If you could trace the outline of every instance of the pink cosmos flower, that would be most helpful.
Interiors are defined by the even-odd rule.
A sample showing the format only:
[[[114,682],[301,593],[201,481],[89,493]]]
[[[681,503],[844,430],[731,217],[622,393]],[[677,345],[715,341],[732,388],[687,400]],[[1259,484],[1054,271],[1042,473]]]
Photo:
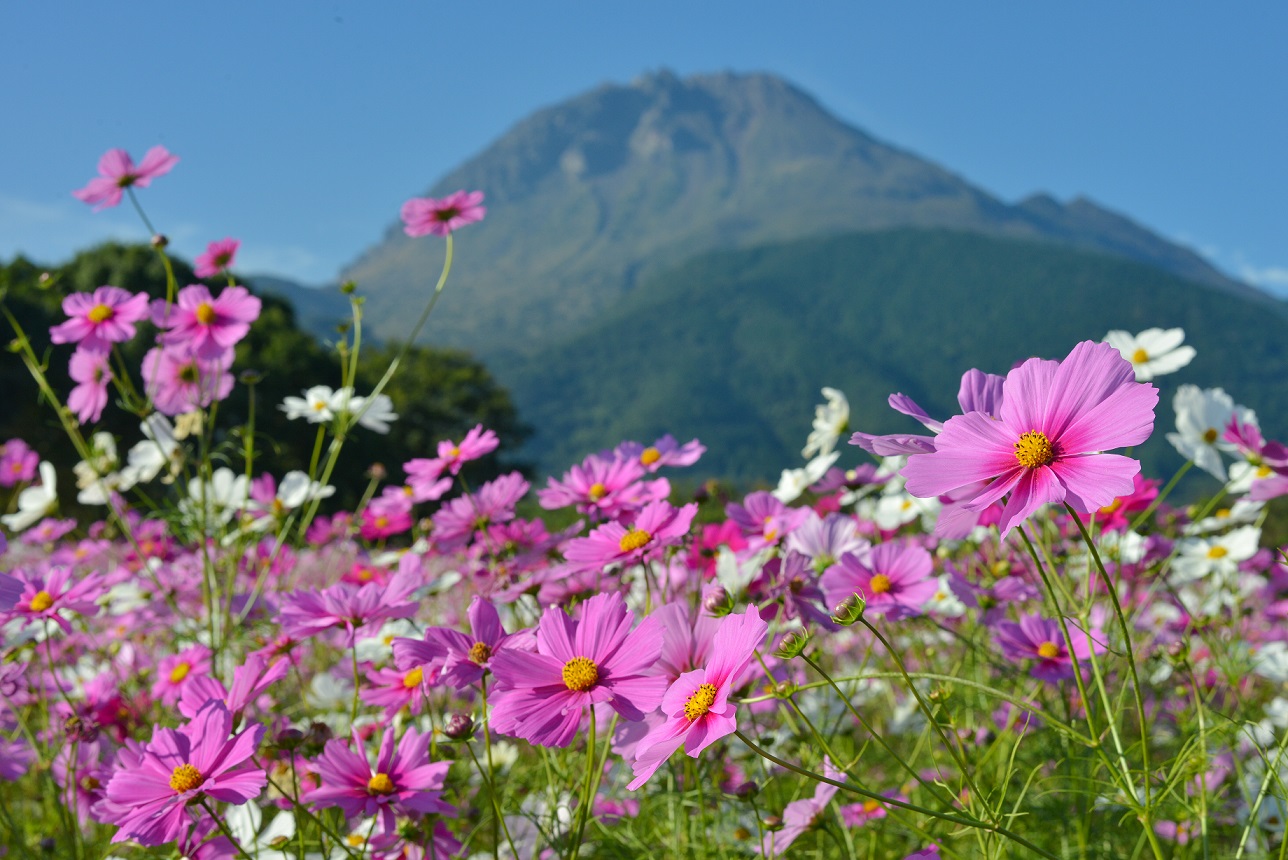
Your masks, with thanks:
[[[338,738],[328,742],[315,766],[322,784],[306,794],[304,800],[323,807],[338,806],[348,818],[360,815],[380,817],[382,831],[387,834],[396,832],[396,815],[456,814],[456,808],[440,799],[450,762],[429,762],[430,733],[421,734],[413,727],[409,727],[395,746],[395,730],[391,725],[385,730],[375,766],[369,764],[361,739],[355,729],[350,750],[347,740]]]
[[[732,522],[736,523],[748,539],[748,550],[754,552],[767,547],[777,545],[787,536],[804,524],[811,515],[809,508],[791,508],[767,491],[757,491],[748,495],[742,504],[730,503],[726,505],[726,512]]]
[[[530,486],[520,473],[514,472],[485,483],[477,492],[451,500],[433,515],[435,544],[442,550],[457,548],[466,544],[476,532],[484,531],[492,525],[510,521],[514,516],[514,507],[527,492]]]
[[[149,847],[175,841],[186,834],[194,823],[188,807],[203,798],[239,805],[260,795],[268,781],[264,770],[244,765],[254,754],[265,728],[258,724],[232,736],[233,716],[222,703],[212,701],[181,729],[155,728],[151,740],[134,766],[119,766],[103,792],[116,813],[109,821],[119,826],[112,843],[133,839]]]
[[[759,852],[764,856],[780,857],[787,847],[819,822],[828,805],[840,789],[828,783],[818,782],[813,797],[794,801],[787,805],[782,815],[783,827],[780,831],[765,834]],[[834,767],[829,758],[825,756],[823,762],[823,775],[838,782],[846,782],[846,774]]]
[[[145,293],[133,294],[116,286],[100,286],[92,293],[72,293],[63,300],[62,307],[70,319],[49,329],[52,343],[79,343],[82,349],[98,352],[109,352],[112,344],[128,341],[136,335],[135,323],[148,317],[149,296]]]
[[[412,617],[416,612],[418,604],[409,598],[419,584],[418,577],[413,571],[400,569],[387,583],[369,583],[362,586],[341,582],[320,592],[299,591],[283,598],[278,615],[278,621],[286,635],[293,638],[304,638],[335,627],[345,630],[343,645],[349,649],[357,639],[374,634],[380,624],[389,619]]]
[[[398,488],[391,488],[395,492],[387,492],[369,502],[360,515],[360,535],[364,540],[373,541],[380,540],[410,530],[413,524],[412,511],[412,498]]]
[[[99,608],[96,601],[106,590],[106,585],[100,573],[91,573],[73,582],[73,568],[63,566],[51,566],[47,570],[39,571],[17,569],[13,571],[21,585],[21,593],[12,610],[13,616],[25,618],[28,624],[53,621],[66,633],[72,633],[70,621],[64,614],[69,612],[89,616],[97,615]]]
[[[146,154],[142,162],[136,167],[128,153],[121,149],[111,149],[102,156],[98,165],[99,177],[90,180],[84,188],[74,191],[73,195],[84,202],[95,206],[95,211],[118,205],[121,201],[124,189],[131,186],[147,187],[152,179],[169,172],[179,159],[162,146],[154,146]]]
[[[1054,681],[1073,677],[1073,656],[1085,661],[1091,654],[1086,635],[1071,624],[1070,631],[1073,641],[1072,656],[1058,621],[1034,615],[1022,616],[1018,623],[1000,621],[994,628],[997,642],[1006,657],[1011,660],[1035,660],[1030,673],[1034,678],[1046,681]],[[1093,629],[1092,635],[1098,643],[1104,639]],[[1097,653],[1102,653],[1105,647],[1097,645]]]
[[[1004,381],[1002,377],[972,369],[963,374],[959,388],[958,401],[963,413],[980,412],[995,417],[1001,408]],[[936,449],[934,436],[899,434],[880,436],[859,432],[854,432],[849,442],[877,456],[895,456],[925,453]],[[943,423],[933,419],[907,395],[896,393],[888,398],[889,405],[896,411],[915,419],[936,434],[942,430]]]
[[[397,713],[407,707],[413,715],[421,713],[426,703],[426,696],[438,680],[436,672],[427,670],[422,666],[415,666],[405,671],[393,668],[373,668],[368,671],[366,677],[368,683],[362,686],[359,693],[361,700],[370,705],[385,709],[385,720],[392,720]]]
[[[824,573],[821,584],[829,607],[835,608],[855,593],[862,594],[866,600],[867,612],[888,617],[893,620],[921,614],[921,607],[936,594],[939,580],[933,575],[933,563],[929,552],[921,546],[907,541],[893,541],[873,547],[864,561],[852,554],[843,555],[839,564]]]
[[[1098,452],[1142,443],[1151,435],[1158,392],[1152,385],[1136,383],[1133,367],[1110,345],[1088,341],[1077,344],[1063,362],[1030,359],[1009,373],[1004,381],[1002,403],[997,420],[977,411],[950,418],[935,441],[935,451],[911,456],[903,471],[908,492],[923,498],[936,497],[977,482],[986,482],[965,505],[978,511],[1010,494],[999,523],[1003,537],[1043,504],[1067,501],[1076,511],[1087,513],[1110,504],[1116,497],[1130,492],[1140,463],[1128,457]]]
[[[632,632],[633,615],[618,592],[598,594],[581,605],[580,619],[575,621],[557,607],[547,609],[538,625],[536,654],[507,648],[492,655],[491,668],[499,685],[492,712],[492,727],[500,733],[524,738],[537,746],[567,747],[577,732],[585,706],[606,702],[627,721],[638,721],[660,704],[667,685],[666,678],[649,673],[662,648],[662,626],[651,616]]]
[[[452,487],[452,479],[441,476],[445,465],[440,459],[416,458],[405,463],[403,467],[407,477],[406,487],[410,492],[412,501],[416,503],[438,500]]]
[[[113,377],[109,367],[109,357],[107,353],[90,351],[79,347],[73,354],[69,363],[69,377],[78,384],[68,394],[67,407],[76,414],[78,422],[82,424],[98,421],[108,401],[108,385]]]
[[[190,647],[177,654],[163,658],[157,666],[156,679],[151,689],[151,694],[169,707],[178,705],[188,686],[197,683],[198,679],[208,675],[212,666],[212,652],[206,646],[198,644]],[[197,709],[205,705],[204,698]]]
[[[681,446],[671,434],[666,434],[651,445],[647,447],[638,442],[628,441],[620,443],[613,453],[615,457],[623,459],[636,459],[648,472],[654,472],[665,466],[689,466],[696,462],[707,449],[696,438]]]
[[[39,461],[39,456],[21,439],[16,438],[6,441],[0,448],[0,487],[10,487],[22,482],[28,482],[34,479]]]
[[[433,627],[427,629],[422,640],[401,637],[393,639],[392,646],[396,666],[403,671],[426,665],[433,667],[441,681],[459,690],[469,687],[481,680],[487,671],[492,657],[504,649],[514,648],[530,652],[536,645],[530,630],[507,635],[502,627],[496,606],[477,595],[472,598],[468,611],[471,633],[467,635],[451,628]]]
[[[1149,480],[1138,474],[1133,477],[1133,487],[1131,492],[1117,497],[1108,505],[1099,509],[1092,514],[1079,514],[1080,518],[1085,522],[1089,522],[1093,517],[1102,531],[1126,531],[1134,514],[1147,508],[1159,494],[1159,481]]]
[[[688,755],[696,759],[710,744],[738,730],[734,705],[728,701],[735,684],[753,659],[755,651],[763,642],[768,626],[754,606],[749,606],[743,615],[731,615],[723,618],[711,644],[711,650],[705,666],[683,674],[666,691],[661,704],[664,721],[650,730],[635,748],[634,777],[628,788],[634,790],[643,785],[670,756],[683,745]]]
[[[499,445],[499,439],[493,430],[485,429],[481,424],[471,429],[459,444],[449,440],[440,441],[437,448],[438,459],[443,465],[443,469],[454,475],[458,474],[464,463],[478,459],[495,450]]]
[[[607,523],[593,530],[588,537],[570,540],[565,547],[565,556],[569,562],[580,565],[582,570],[590,570],[616,563],[627,564],[639,563],[660,557],[668,546],[676,544],[688,533],[689,527],[697,511],[697,504],[691,503],[677,509],[664,501],[655,501],[643,508],[629,528],[618,521]]]
[[[194,272],[198,278],[212,278],[229,269],[232,265],[234,257],[239,247],[239,240],[231,238],[210,242],[205,252],[198,256],[194,262]]]
[[[206,362],[218,360],[226,367],[232,364],[232,349],[249,331],[250,324],[260,316],[262,302],[244,287],[230,285],[215,299],[205,285],[196,284],[187,286],[180,290],[174,305],[168,306],[162,299],[152,303],[153,322],[165,331],[157,338],[162,345],[185,351]]]
[[[218,400],[226,399],[235,383],[226,363],[221,359],[206,361],[192,355],[154,347],[145,354],[142,364],[142,373],[146,390],[156,409],[164,415],[180,415],[198,408],[203,408]]]
[[[425,198],[412,198],[401,207],[401,217],[405,224],[404,230],[407,235],[414,237],[429,235],[445,236],[462,226],[482,220],[487,210],[481,204],[485,195],[480,191],[468,192],[461,190],[441,199]]]
[[[596,512],[606,517],[616,517],[627,511],[636,509],[649,502],[666,499],[670,494],[670,483],[664,478],[651,481],[639,481],[646,471],[637,458],[606,458],[591,454],[582,464],[573,466],[558,482],[552,477],[548,479],[548,486],[537,493],[541,507],[552,510],[572,505],[581,513]]]
[[[243,709],[272,685],[286,676],[290,667],[290,662],[282,657],[270,665],[268,655],[256,653],[247,656],[244,663],[233,669],[232,690],[225,689],[222,683],[209,675],[198,674],[180,689],[179,712],[188,719],[194,717],[211,700],[222,702],[233,715],[239,715]]]

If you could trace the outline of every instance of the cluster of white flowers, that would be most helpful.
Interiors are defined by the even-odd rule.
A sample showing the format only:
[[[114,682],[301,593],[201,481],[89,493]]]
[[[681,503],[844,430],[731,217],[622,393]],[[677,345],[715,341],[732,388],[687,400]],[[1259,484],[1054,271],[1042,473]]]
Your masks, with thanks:
[[[372,398],[356,395],[354,389],[348,386],[334,390],[324,385],[318,385],[303,391],[303,397],[287,396],[279,407],[291,420],[303,418],[310,423],[329,423],[339,417],[356,417],[359,425],[378,433],[387,434],[390,430],[390,423],[400,417],[394,411],[391,399],[382,393]]]

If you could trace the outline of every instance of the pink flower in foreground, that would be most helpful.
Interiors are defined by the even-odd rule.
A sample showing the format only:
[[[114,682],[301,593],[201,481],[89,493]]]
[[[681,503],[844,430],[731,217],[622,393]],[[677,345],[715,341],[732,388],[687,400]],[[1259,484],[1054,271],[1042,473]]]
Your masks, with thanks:
[[[1110,345],[1088,341],[1078,344],[1062,362],[1031,359],[1009,373],[1004,381],[1002,402],[997,420],[977,411],[950,418],[935,441],[935,451],[911,456],[903,471],[908,492],[922,498],[938,497],[976,482],[984,482],[965,506],[978,511],[1010,494],[999,523],[1003,537],[1043,504],[1067,502],[1077,511],[1087,513],[1110,504],[1116,497],[1131,492],[1140,463],[1124,456],[1098,452],[1142,443],[1151,435],[1158,392],[1153,386],[1136,382],[1133,367]]]
[[[262,303],[243,286],[227,286],[216,299],[205,285],[195,284],[180,289],[175,304],[168,306],[161,299],[153,303],[153,321],[165,331],[157,338],[162,345],[182,350],[206,361],[220,360],[225,367],[232,363],[232,348],[249,332],[250,324],[259,317]]]
[[[683,674],[666,691],[661,704],[664,721],[650,730],[636,747],[633,768],[635,778],[627,787],[633,791],[643,785],[670,756],[683,745],[688,755],[695,758],[712,743],[738,730],[734,705],[728,700],[735,684],[751,662],[755,651],[763,642],[768,626],[754,606],[749,606],[743,615],[731,615],[724,618],[714,636],[706,666]]]
[[[441,199],[425,198],[414,198],[403,204],[401,211],[401,217],[405,224],[404,230],[407,235],[415,237],[429,235],[445,236],[462,226],[482,220],[487,210],[481,204],[485,195],[480,191],[468,192],[461,190]]]
[[[194,262],[194,272],[198,278],[212,278],[225,271],[231,267],[235,255],[239,247],[239,240],[231,238],[210,242],[205,252],[198,256]]]
[[[265,770],[243,764],[254,755],[265,727],[256,725],[231,736],[233,716],[221,702],[210,702],[186,725],[177,730],[157,727],[137,763],[121,765],[115,772],[103,792],[116,813],[110,822],[119,826],[112,843],[133,839],[144,845],[160,845],[178,840],[188,832],[194,821],[187,809],[203,798],[239,805],[260,795],[267,782]]]
[[[396,815],[456,814],[456,808],[440,799],[450,762],[430,763],[429,756],[430,733],[421,734],[413,727],[408,728],[395,748],[395,729],[390,725],[385,731],[375,766],[370,765],[357,732],[352,737],[353,749],[349,748],[347,740],[338,738],[328,742],[315,766],[322,783],[303,798],[322,807],[338,806],[349,819],[358,815],[379,816],[384,834],[396,832]]]
[[[127,152],[121,149],[111,149],[102,156],[98,165],[99,177],[90,180],[84,188],[72,192],[74,196],[84,202],[95,206],[95,211],[118,205],[121,201],[124,189],[131,186],[147,187],[152,179],[169,172],[179,159],[162,146],[154,146],[146,154],[142,162],[136,166]]]
[[[68,394],[67,407],[76,414],[78,422],[82,424],[98,421],[109,399],[107,386],[113,377],[109,367],[109,357],[107,353],[78,349],[72,356],[69,363],[69,376],[77,384]]]
[[[606,702],[627,721],[638,721],[659,705],[667,686],[666,678],[650,673],[662,649],[662,626],[651,616],[632,632],[634,617],[618,592],[593,596],[581,606],[580,620],[575,621],[557,607],[547,609],[538,625],[536,654],[507,648],[492,655],[490,667],[499,685],[492,712],[492,727],[500,733],[520,737],[540,746],[566,747],[577,732],[585,706]]]
[[[92,294],[80,292],[67,295],[61,306],[70,319],[50,329],[50,338],[53,343],[78,343],[82,349],[98,352],[109,352],[112,344],[128,341],[136,335],[135,323],[148,317],[149,296],[145,293],[134,294],[118,287],[107,285],[97,288]]]

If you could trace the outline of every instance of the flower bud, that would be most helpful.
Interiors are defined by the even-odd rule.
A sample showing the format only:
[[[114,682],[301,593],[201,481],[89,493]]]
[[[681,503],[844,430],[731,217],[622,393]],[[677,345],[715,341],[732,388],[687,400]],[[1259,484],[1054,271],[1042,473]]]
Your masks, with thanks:
[[[733,601],[723,587],[717,585],[710,588],[703,597],[702,606],[704,611],[715,617],[722,617],[729,614],[733,608]]]
[[[776,832],[782,830],[784,824],[783,820],[780,816],[772,815],[765,818],[762,823],[765,830],[772,832]]]
[[[835,607],[832,617],[833,621],[842,626],[850,626],[858,622],[865,611],[866,601],[862,594],[855,592]]]
[[[279,748],[285,750],[293,750],[299,747],[305,740],[305,733],[296,728],[288,728],[279,732],[274,739],[274,745]]]
[[[349,280],[341,284],[340,289],[341,293],[345,295],[350,295],[356,291],[357,287],[356,282]]]
[[[151,246],[159,250],[168,246],[169,242],[168,237],[163,234],[158,233],[153,235],[151,238]]]
[[[443,735],[452,740],[462,741],[470,739],[473,735],[474,729],[474,722],[471,715],[460,713],[453,713],[448,717],[442,730]]]
[[[256,385],[263,379],[263,375],[260,371],[253,369],[245,369],[239,375],[239,381],[244,385]]]
[[[737,798],[746,800],[754,797],[760,792],[760,786],[753,780],[747,780],[734,787],[731,793]]]
[[[809,634],[802,630],[788,633],[781,638],[778,646],[774,653],[779,659],[789,660],[802,654],[810,638]]]

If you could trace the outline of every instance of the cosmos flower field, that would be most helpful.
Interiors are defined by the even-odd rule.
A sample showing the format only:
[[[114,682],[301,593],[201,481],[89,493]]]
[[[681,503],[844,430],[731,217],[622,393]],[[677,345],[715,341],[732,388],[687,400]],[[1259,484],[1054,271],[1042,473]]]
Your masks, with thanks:
[[[0,450],[0,857],[26,858],[562,858],[1283,858],[1288,736],[1288,556],[1262,538],[1270,501],[1288,493],[1288,451],[1225,391],[1184,384],[1168,405],[1150,380],[1184,370],[1196,356],[1180,329],[1093,333],[1063,356],[1031,357],[1002,376],[963,367],[956,415],[931,416],[902,393],[889,397],[908,432],[878,437],[853,426],[844,392],[825,388],[797,467],[788,463],[777,486],[721,504],[676,490],[701,484],[702,441],[624,440],[534,487],[518,471],[473,486],[466,465],[496,451],[498,434],[481,425],[403,464],[347,510],[329,481],[353,434],[398,434],[398,411],[383,389],[400,362],[370,391],[312,385],[272,407],[318,431],[310,471],[261,472],[252,426],[233,445],[214,431],[217,407],[240,382],[233,350],[260,317],[261,301],[229,276],[239,243],[225,238],[196,260],[196,274],[226,286],[170,283],[164,300],[116,283],[65,296],[51,356],[37,355],[13,314],[3,311],[39,395],[82,456],[72,476],[58,475],[33,436]],[[414,342],[448,287],[456,233],[485,218],[482,192],[408,201],[401,211],[407,234],[447,244],[443,272],[427,274],[425,311],[406,339]],[[179,162],[157,146],[139,162],[113,149],[77,197],[99,209],[131,202],[152,235],[139,192]],[[1131,452],[1161,432],[1186,461],[1175,475],[1144,475]],[[139,417],[133,439],[95,429],[108,409]],[[156,337],[139,367],[128,367],[119,350],[146,329]],[[75,386],[63,401],[47,380],[48,363],[66,361]],[[350,384],[360,346],[355,326],[335,360]],[[1184,506],[1172,494],[1185,473],[1208,493]],[[90,517],[61,516],[74,500]]]

